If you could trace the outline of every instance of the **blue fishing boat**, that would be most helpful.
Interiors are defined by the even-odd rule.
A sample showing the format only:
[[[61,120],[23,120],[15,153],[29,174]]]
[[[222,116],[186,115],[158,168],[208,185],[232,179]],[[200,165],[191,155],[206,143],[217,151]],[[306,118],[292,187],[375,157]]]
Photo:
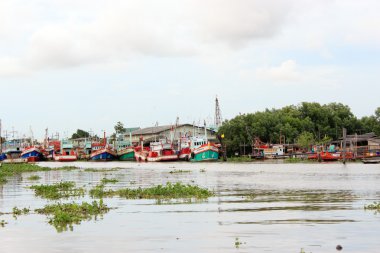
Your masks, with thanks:
[[[92,151],[90,155],[90,159],[94,161],[109,161],[114,160],[117,158],[117,154],[116,152],[112,147],[107,144],[107,140],[104,132],[104,139],[103,143],[92,143]]]
[[[28,162],[35,162],[40,161],[44,159],[43,151],[42,151],[41,147],[37,146],[31,146],[24,149],[21,154],[21,158],[23,159],[27,159]]]

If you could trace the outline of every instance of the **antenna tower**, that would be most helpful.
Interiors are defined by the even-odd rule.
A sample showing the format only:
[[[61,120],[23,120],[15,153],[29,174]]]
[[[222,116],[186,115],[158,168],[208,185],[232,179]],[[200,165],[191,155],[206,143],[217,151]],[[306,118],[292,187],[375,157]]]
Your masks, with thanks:
[[[219,128],[222,124],[222,119],[221,112],[218,99],[216,96],[215,103],[215,123],[214,121],[215,127]]]

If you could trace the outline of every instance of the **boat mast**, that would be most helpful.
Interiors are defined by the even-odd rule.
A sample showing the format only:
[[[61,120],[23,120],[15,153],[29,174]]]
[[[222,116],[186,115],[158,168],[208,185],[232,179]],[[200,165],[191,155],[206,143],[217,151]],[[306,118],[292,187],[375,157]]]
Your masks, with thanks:
[[[208,142],[207,133],[206,122],[204,119],[204,125],[205,137],[205,141]]]
[[[32,128],[30,125],[31,140],[31,145],[34,146],[34,138]]]

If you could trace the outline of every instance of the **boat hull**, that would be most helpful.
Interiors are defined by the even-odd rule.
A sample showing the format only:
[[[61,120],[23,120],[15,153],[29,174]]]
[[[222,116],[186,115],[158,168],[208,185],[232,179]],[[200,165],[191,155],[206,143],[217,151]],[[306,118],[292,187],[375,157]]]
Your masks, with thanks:
[[[128,150],[119,154],[119,160],[124,161],[130,161],[135,159],[135,152],[132,148],[131,150]]]
[[[26,159],[29,162],[35,162],[43,160],[43,155],[41,151],[39,149],[35,148],[31,148],[26,150],[21,153],[21,157],[22,159]]]
[[[75,161],[77,160],[77,156],[73,155],[57,155],[59,156],[54,156],[54,161],[63,162],[70,162]]]
[[[116,153],[111,150],[107,149],[102,149],[95,152],[90,155],[90,159],[94,161],[108,161],[115,160],[117,156]]]
[[[205,161],[217,161],[219,158],[219,152],[217,148],[213,146],[209,145],[205,146],[203,146],[199,148],[194,150],[192,154],[192,159],[190,160],[196,162]]]

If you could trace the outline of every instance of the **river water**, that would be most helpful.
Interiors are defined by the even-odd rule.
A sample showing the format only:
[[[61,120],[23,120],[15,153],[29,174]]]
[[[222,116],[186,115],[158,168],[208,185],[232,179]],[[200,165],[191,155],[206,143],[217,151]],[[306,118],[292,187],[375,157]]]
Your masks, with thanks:
[[[380,252],[380,214],[373,211],[364,210],[363,206],[380,200],[380,165],[366,165],[359,163],[351,163],[344,165],[339,163],[313,164],[256,163],[149,163],[115,162],[102,163],[80,162],[66,164],[45,162],[43,166],[55,167],[67,165],[81,167],[79,170],[28,173],[9,179],[7,184],[0,186],[0,212],[11,212],[13,207],[35,209],[54,202],[35,197],[33,191],[27,187],[36,184],[49,184],[61,181],[75,181],[77,186],[84,186],[89,189],[99,183],[102,178],[116,178],[120,181],[106,186],[114,189],[126,187],[148,187],[169,182],[181,182],[207,188],[215,192],[215,196],[203,201],[173,201],[160,203],[155,200],[128,200],[117,197],[104,199],[105,204],[114,208],[102,217],[74,225],[74,230],[58,233],[54,227],[48,224],[46,216],[33,213],[13,218],[11,214],[0,215],[0,220],[5,220],[8,224],[0,228],[0,252],[13,253],[29,252],[44,253],[60,252],[71,253],[92,252],[96,253],[131,252],[286,252],[299,253],[302,247],[306,252],[337,252],[335,248],[338,244],[343,246],[342,252]],[[88,196],[63,201],[93,201]],[[31,175],[38,175],[42,178],[33,182],[26,178]],[[174,170],[185,170],[190,172],[176,173],[169,173]],[[85,171],[85,168],[95,168],[96,172]],[[104,169],[117,167],[117,170],[105,171]],[[237,241],[240,247],[234,246]]]

